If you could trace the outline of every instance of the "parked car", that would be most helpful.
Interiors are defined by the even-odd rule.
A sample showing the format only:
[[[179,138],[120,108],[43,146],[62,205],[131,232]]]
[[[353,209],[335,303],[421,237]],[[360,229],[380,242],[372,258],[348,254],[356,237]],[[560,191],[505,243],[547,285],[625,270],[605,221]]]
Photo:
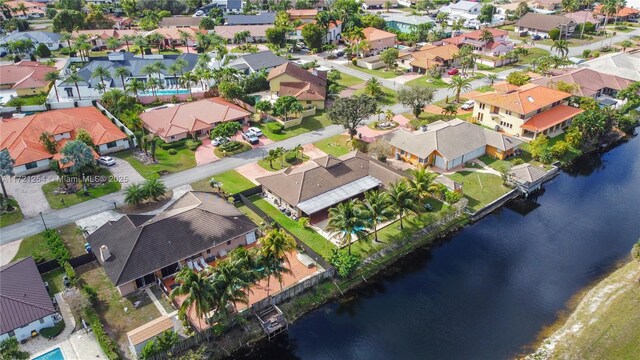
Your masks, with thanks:
[[[243,132],[242,135],[243,139],[244,139],[251,144],[255,144],[259,143],[259,139],[258,138],[255,134],[248,132]]]
[[[539,35],[537,34],[533,34],[535,35],[532,35],[531,39],[534,40],[540,40],[543,38]]]
[[[451,68],[451,69],[447,71],[448,75],[455,75],[459,73],[459,70],[456,68]]]
[[[97,159],[98,163],[106,166],[111,166],[116,164],[115,159],[109,156],[101,156],[98,160]]]
[[[95,46],[90,50],[95,51],[102,51],[106,50],[106,46]]]
[[[200,17],[205,15],[203,14],[205,14],[203,10],[197,10],[194,15],[196,17]]]
[[[264,135],[263,134],[261,130],[259,128],[255,127],[250,127],[247,132],[249,133],[253,133],[256,137],[260,137]]]
[[[474,105],[475,105],[475,101],[473,100],[469,100],[465,102],[461,107],[462,110],[468,110],[473,109]]]
[[[212,145],[217,147],[218,146],[219,146],[230,141],[231,140],[227,137],[217,137],[212,140]]]

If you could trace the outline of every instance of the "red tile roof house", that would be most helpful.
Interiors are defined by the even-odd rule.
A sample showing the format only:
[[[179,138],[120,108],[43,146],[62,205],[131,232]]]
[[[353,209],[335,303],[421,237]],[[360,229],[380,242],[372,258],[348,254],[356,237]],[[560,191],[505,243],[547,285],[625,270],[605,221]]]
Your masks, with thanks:
[[[381,30],[371,27],[367,27],[362,30],[369,47],[365,52],[364,56],[371,56],[376,55],[389,48],[395,47],[397,35],[392,33]]]
[[[476,103],[473,112],[473,118],[482,125],[513,135],[521,136],[525,138],[532,139],[541,134],[553,137],[559,134],[571,124],[572,118],[584,111],[578,108],[567,105],[567,101],[572,94],[534,84],[526,84],[512,91],[504,92],[485,93],[474,97]]]
[[[444,44],[453,44],[459,47],[466,45],[472,46],[475,52],[483,55],[496,57],[505,54],[514,48],[514,44],[509,41],[508,32],[503,30],[491,28],[487,28],[485,29],[477,30],[462,34],[455,37],[444,39],[442,40]],[[482,40],[483,31],[489,31],[493,37],[493,41],[486,41]]]
[[[238,121],[244,123],[248,121],[251,113],[243,108],[218,97],[180,104],[172,107],[166,107],[145,112],[140,115],[144,127],[161,138],[166,142],[171,142],[186,138],[188,136],[198,136],[206,134],[218,124],[223,122],[232,121]]]
[[[49,132],[58,144],[58,151],[68,141],[75,139],[78,129],[85,129],[91,136],[94,143],[98,148],[98,153],[102,155],[126,149],[130,146],[127,136],[103,114],[97,109],[93,107],[82,107],[43,112],[17,119],[7,120],[0,122],[0,149],[8,148],[11,157],[15,160],[14,171],[16,175],[28,175],[50,169],[50,159],[60,159],[60,153],[53,154],[49,153],[42,144],[39,139],[43,132]]]
[[[609,21],[612,22],[617,18],[618,21],[625,21],[630,19],[634,19],[640,17],[640,9],[636,9],[631,7],[621,7],[614,16],[609,16]],[[594,13],[604,15],[603,5],[597,5],[594,9]]]
[[[0,267],[0,342],[12,336],[19,341],[31,338],[33,331],[39,333],[41,329],[55,326],[55,319],[60,317],[56,311],[38,270],[35,262],[31,256]]]
[[[326,72],[313,70],[308,71],[292,62],[287,62],[272,69],[267,78],[270,84],[270,91],[279,96],[292,96],[298,99],[306,109],[314,107],[318,109],[324,109],[326,97],[326,88],[327,84],[326,77]]]
[[[615,97],[618,91],[625,89],[635,81],[610,74],[601,73],[587,68],[581,68],[579,69],[571,69],[552,77],[542,77],[532,80],[532,83],[553,88],[560,82],[577,85],[578,89],[574,93],[574,95],[586,97],[590,97],[597,99],[604,96]]]
[[[57,69],[35,61],[22,61],[14,64],[0,66],[0,90],[13,89],[18,96],[35,95],[44,92],[48,92],[51,82],[44,80],[46,74]]]

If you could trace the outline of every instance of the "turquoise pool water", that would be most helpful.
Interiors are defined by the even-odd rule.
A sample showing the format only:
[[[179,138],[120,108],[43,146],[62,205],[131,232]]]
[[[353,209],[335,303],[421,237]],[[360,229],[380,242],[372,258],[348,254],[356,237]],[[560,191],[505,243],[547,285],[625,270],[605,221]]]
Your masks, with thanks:
[[[65,358],[60,348],[58,347],[46,353],[32,359],[33,360],[65,360]]]
[[[156,91],[156,95],[169,95],[186,94],[190,92],[186,89],[162,89]],[[140,92],[140,95],[146,95],[150,96],[154,94],[150,91],[146,91],[144,92]]]

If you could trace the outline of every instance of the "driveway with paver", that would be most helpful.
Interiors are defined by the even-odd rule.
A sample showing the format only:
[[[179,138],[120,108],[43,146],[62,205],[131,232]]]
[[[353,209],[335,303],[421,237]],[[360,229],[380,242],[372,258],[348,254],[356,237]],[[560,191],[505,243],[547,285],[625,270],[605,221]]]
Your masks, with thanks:
[[[215,147],[211,144],[211,140],[205,137],[202,141],[202,145],[197,148],[195,152],[195,156],[196,164],[199,165],[210,163],[219,159],[214,152]]]
[[[22,212],[25,218],[38,216],[40,212],[45,212],[51,209],[42,190],[43,185],[50,182],[56,181],[58,177],[54,172],[50,171],[25,177],[13,177],[5,182],[8,194],[14,197],[19,204]]]

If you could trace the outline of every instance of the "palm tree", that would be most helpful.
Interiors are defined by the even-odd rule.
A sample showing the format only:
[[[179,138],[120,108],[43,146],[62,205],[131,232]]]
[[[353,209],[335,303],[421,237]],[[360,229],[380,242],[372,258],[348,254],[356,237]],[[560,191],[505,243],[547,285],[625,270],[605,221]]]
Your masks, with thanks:
[[[441,112],[442,114],[451,118],[453,118],[457,113],[457,105],[453,104],[447,104],[447,105],[443,107]]]
[[[364,216],[370,223],[368,227],[374,231],[374,241],[379,243],[377,229],[380,224],[393,218],[395,214],[391,205],[391,199],[388,193],[375,190],[365,192],[365,201],[361,203]]]
[[[106,44],[107,48],[113,50],[111,51],[116,51],[117,48],[121,46],[121,43],[119,39],[115,37],[111,36],[113,37],[109,37],[106,41]]]
[[[164,36],[156,32],[154,32],[146,36],[146,40],[150,43],[155,44],[158,49],[159,52],[163,47]]]
[[[263,237],[258,240],[261,245],[259,252],[262,257],[262,263],[267,275],[267,292],[270,288],[270,281],[271,275],[274,275],[279,281],[282,287],[282,274],[286,273],[290,273],[290,268],[291,266],[287,254],[296,248],[296,243],[293,237],[284,230],[282,229],[271,229]],[[288,268],[282,265],[285,261],[289,266]]]
[[[450,89],[454,90],[456,95],[456,102],[459,103],[460,99],[460,95],[462,91],[467,91],[471,89],[471,79],[466,79],[461,77],[461,76],[456,75],[451,78],[451,82],[448,87]]]
[[[391,122],[393,119],[395,115],[391,109],[387,109],[385,113],[385,119],[387,122]]]
[[[137,36],[131,35],[123,35],[121,38],[125,45],[127,49],[127,52],[130,52],[130,46],[129,48],[130,43],[134,41],[136,37]]]
[[[56,81],[60,80],[61,78],[58,71],[52,71],[45,74],[44,80],[48,82],[53,82],[52,86],[54,89],[57,101],[60,102],[58,93],[56,85]]]
[[[188,44],[189,40],[193,40],[193,36],[189,33],[185,31],[181,30],[178,30],[181,41],[185,44],[184,45],[187,49],[187,53],[189,53],[189,49],[190,51]]]
[[[407,181],[409,189],[419,200],[422,205],[425,199],[434,191],[434,181],[438,174],[428,171],[425,167],[420,166],[418,168],[410,170],[411,179]]]
[[[392,207],[399,216],[400,220],[400,230],[404,229],[403,226],[403,219],[406,213],[410,211],[416,212],[418,208],[413,193],[408,185],[405,181],[397,181],[391,185],[389,193],[391,198]]]
[[[106,89],[106,85],[104,81],[104,79],[111,76],[111,75],[107,69],[102,66],[97,66],[93,71],[91,74],[91,78],[99,78],[102,85],[103,89]]]
[[[61,35],[60,42],[66,42],[69,49],[73,48],[72,47],[71,42],[70,42],[72,38],[72,34],[68,32],[61,32],[60,35]]]
[[[143,60],[144,58],[144,49],[148,46],[148,42],[147,41],[144,37],[140,36],[136,36],[133,40],[133,44],[140,50]]]
[[[153,178],[151,179],[145,180],[142,186],[144,192],[147,198],[151,198],[155,201],[157,201],[164,195],[167,190],[164,182],[157,178]]]
[[[125,85],[125,89],[133,94],[137,97],[139,92],[145,90],[145,85],[143,82],[135,78],[131,80]]]
[[[74,83],[75,85],[79,100],[82,100],[81,95],[79,89],[78,82],[83,81],[85,80],[75,71],[69,75],[65,78],[64,82],[69,83]]]
[[[623,52],[626,52],[626,49],[630,47],[634,46],[634,44],[632,40],[626,39],[621,42],[620,44],[621,48],[622,46]]]
[[[213,286],[216,290],[215,305],[218,311],[226,320],[228,317],[228,304],[232,304],[233,308],[237,311],[235,303],[242,303],[248,306],[249,300],[248,292],[251,291],[249,287],[251,282],[247,281],[246,274],[244,274],[243,269],[227,259],[225,259],[217,264],[213,270],[210,279]]]
[[[129,70],[126,67],[122,66],[120,67],[115,68],[114,72],[114,76],[120,77],[122,85],[122,87],[125,87],[126,85],[125,81],[125,77],[128,77],[130,74]]]
[[[30,358],[29,352],[22,350],[18,341],[15,337],[8,337],[0,342],[0,353],[3,359],[22,360],[26,360]]]
[[[482,31],[481,35],[480,40],[486,42],[484,43],[489,43],[494,41],[494,38],[492,32],[487,29],[486,29]]]
[[[362,209],[362,207],[356,199],[351,199],[351,200],[340,203],[335,207],[329,209],[329,220],[326,229],[328,232],[332,232],[340,238],[341,246],[348,245],[348,253],[351,254],[351,244],[354,239],[366,239],[366,225],[365,215]]]
[[[172,75],[173,75],[173,81],[177,82],[176,83],[176,89],[178,86],[177,75],[181,70],[180,66],[177,65],[179,64],[173,63],[167,68],[167,72]]]
[[[27,18],[27,8],[23,2],[19,2],[17,7],[14,9],[18,12],[22,12],[25,18],[26,16]]]
[[[183,58],[178,58],[174,63],[180,70],[181,77],[184,73],[184,69],[190,64]]]
[[[498,75],[496,74],[489,74],[488,76],[487,74],[487,79],[491,81],[491,86],[493,86],[495,81],[496,80],[498,79]]]
[[[382,89],[382,87],[379,80],[375,77],[372,77],[366,81],[364,92],[368,95],[373,96],[371,97],[377,98],[383,95],[384,93]]]
[[[555,49],[562,58],[566,58],[567,55],[569,50],[568,46],[568,42],[565,40],[555,40],[551,46],[551,50]]]
[[[139,204],[146,198],[144,189],[140,183],[135,183],[128,186],[125,190],[125,197],[124,201],[128,204],[134,206]]]
[[[192,95],[192,91],[191,84],[198,81],[198,78],[191,72],[185,72],[181,77],[181,82],[188,90],[191,97]]]
[[[179,285],[172,290],[170,294],[170,299],[173,300],[178,296],[186,296],[180,306],[179,313],[183,318],[187,318],[189,311],[193,309],[199,320],[200,328],[202,328],[202,318],[212,310],[216,302],[216,290],[213,284],[205,273],[196,273],[185,265],[178,273],[175,278],[175,282]]]

